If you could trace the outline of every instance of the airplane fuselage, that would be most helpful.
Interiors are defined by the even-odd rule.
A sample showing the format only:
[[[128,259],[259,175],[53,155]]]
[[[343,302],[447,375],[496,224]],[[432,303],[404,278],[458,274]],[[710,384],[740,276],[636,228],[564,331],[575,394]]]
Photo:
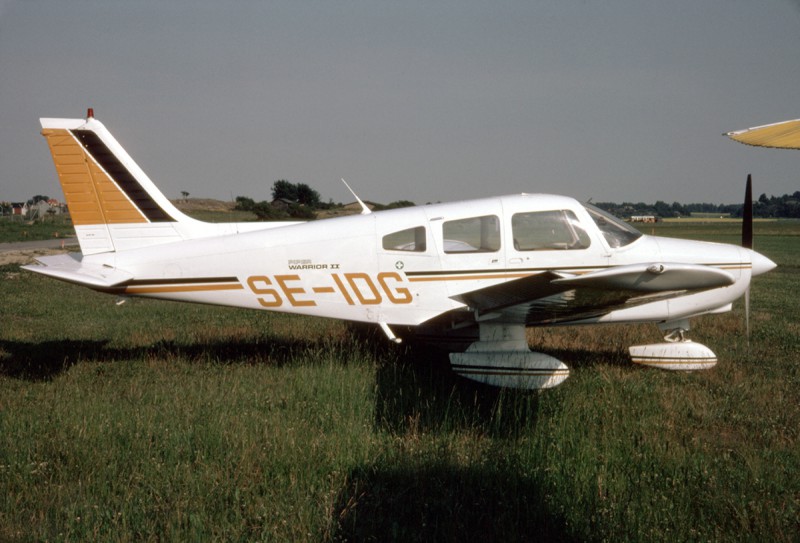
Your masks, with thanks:
[[[358,321],[414,326],[448,311],[469,309],[465,303],[453,299],[463,293],[546,272],[575,275],[641,262],[686,262],[723,269],[735,279],[733,285],[611,311],[589,318],[551,320],[546,323],[661,321],[722,309],[742,295],[750,278],[753,252],[731,245],[642,235],[625,246],[612,247],[584,206],[571,198],[549,195],[525,194],[445,204],[438,204],[323,220],[265,230],[164,244],[121,252],[87,256],[83,260],[129,271],[134,278],[126,284],[106,290],[121,294],[279,311]],[[575,219],[584,239],[572,248],[557,235],[551,247],[520,247],[514,242],[515,216],[543,212],[567,212]],[[416,228],[417,241],[388,247],[385,240],[396,232],[410,232],[405,239],[410,239]],[[488,235],[487,245],[480,247],[480,220],[491,216]]]

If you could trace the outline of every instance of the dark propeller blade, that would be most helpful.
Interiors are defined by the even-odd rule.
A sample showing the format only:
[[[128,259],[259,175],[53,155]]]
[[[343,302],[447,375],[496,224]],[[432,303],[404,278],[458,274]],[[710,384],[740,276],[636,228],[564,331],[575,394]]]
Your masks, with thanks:
[[[753,245],[753,216],[752,193],[752,179],[750,174],[748,174],[745,198],[742,216],[743,217],[742,226],[742,246],[748,249],[752,249]],[[745,292],[745,325],[747,342],[749,347],[750,331],[750,287],[749,283]]]
[[[743,217],[742,226],[742,246],[751,250],[753,246],[753,215],[752,192],[752,181],[751,176],[749,173],[748,176],[746,186],[746,191],[742,217]]]

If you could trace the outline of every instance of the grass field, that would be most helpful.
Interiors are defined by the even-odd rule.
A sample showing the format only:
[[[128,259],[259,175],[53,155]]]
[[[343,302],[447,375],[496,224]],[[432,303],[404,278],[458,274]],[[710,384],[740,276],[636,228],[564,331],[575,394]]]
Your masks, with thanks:
[[[443,354],[418,345],[399,348],[336,321],[135,299],[116,307],[114,298],[24,272],[10,265],[0,269],[0,541],[160,541],[164,540],[297,541],[800,541],[800,222],[756,223],[756,247],[780,265],[753,284],[753,332],[749,346],[744,336],[742,303],[730,313],[694,319],[692,337],[714,349],[721,362],[711,371],[682,374],[632,367],[625,352],[629,344],[661,340],[654,325],[530,330],[530,344],[565,361],[573,372],[561,387],[538,393],[494,389],[454,377]],[[738,224],[661,224],[641,228],[660,235],[736,241]]]
[[[0,218],[0,243],[20,241],[31,241],[58,238],[63,238],[75,235],[71,221],[65,216],[61,215],[58,215],[34,222],[22,220],[21,217],[12,217],[8,216]]]

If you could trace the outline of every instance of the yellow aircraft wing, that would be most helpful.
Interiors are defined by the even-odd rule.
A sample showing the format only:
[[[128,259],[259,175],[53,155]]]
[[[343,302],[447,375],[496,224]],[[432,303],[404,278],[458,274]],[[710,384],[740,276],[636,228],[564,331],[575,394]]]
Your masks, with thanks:
[[[743,130],[726,133],[727,136],[734,140],[748,145],[775,148],[800,149],[800,119],[797,119],[766,125],[750,128]]]

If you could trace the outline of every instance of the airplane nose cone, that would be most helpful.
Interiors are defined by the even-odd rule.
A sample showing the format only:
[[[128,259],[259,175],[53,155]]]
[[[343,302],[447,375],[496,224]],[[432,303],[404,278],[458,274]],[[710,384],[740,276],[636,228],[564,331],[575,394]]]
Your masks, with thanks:
[[[760,275],[769,272],[777,266],[773,261],[757,252],[749,250],[752,264],[752,276]]]

